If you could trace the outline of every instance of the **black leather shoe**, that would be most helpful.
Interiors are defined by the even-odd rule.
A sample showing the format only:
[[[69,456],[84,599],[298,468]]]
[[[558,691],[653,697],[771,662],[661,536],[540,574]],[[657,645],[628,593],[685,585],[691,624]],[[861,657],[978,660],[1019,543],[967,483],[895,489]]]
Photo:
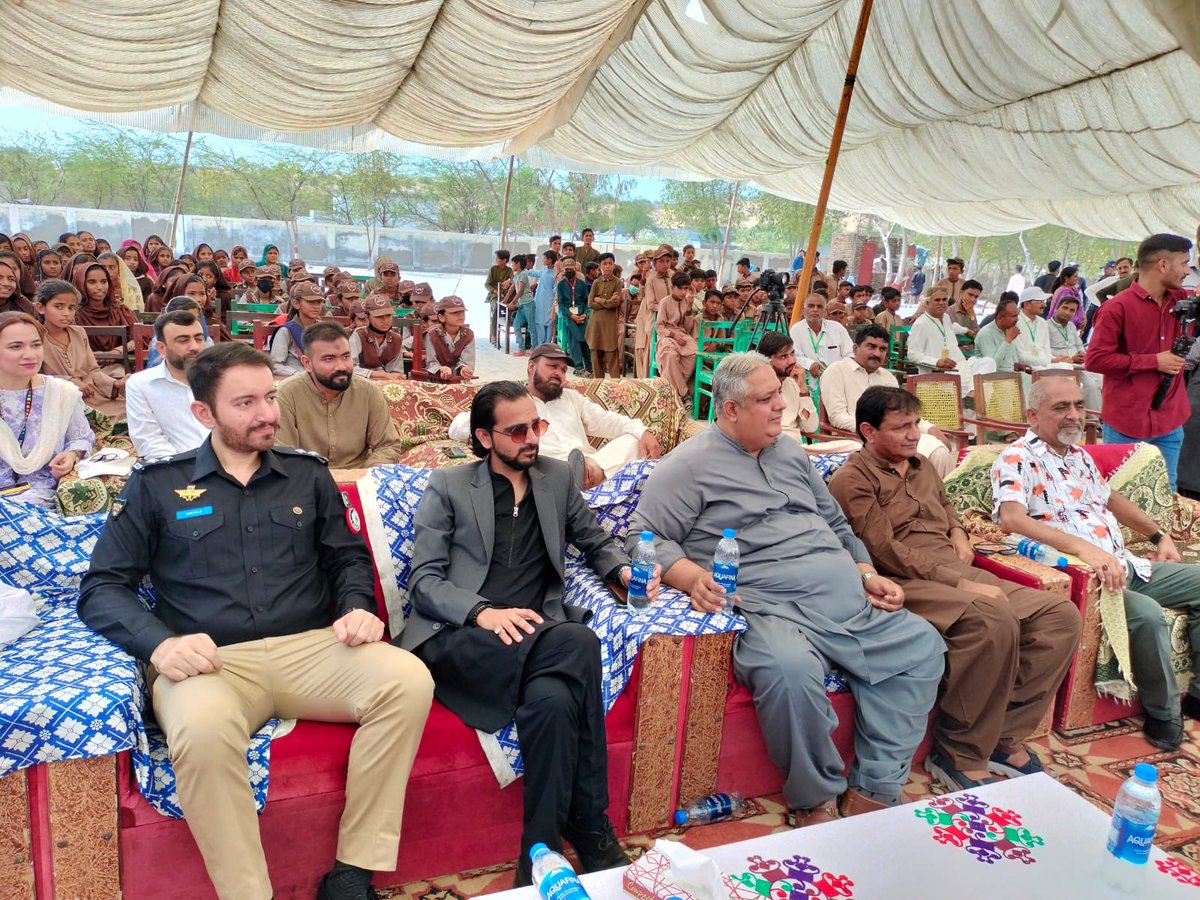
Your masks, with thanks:
[[[1188,693],[1184,695],[1181,701],[1181,710],[1184,715],[1194,719],[1200,719],[1200,699]]]
[[[1167,751],[1177,749],[1185,736],[1182,717],[1164,720],[1146,715],[1143,729],[1146,740],[1158,749]]]
[[[602,827],[596,831],[585,832],[576,830],[569,825],[564,829],[563,835],[575,849],[584,872],[593,872],[628,865],[632,862],[619,843],[610,820],[605,815]]]
[[[373,872],[337,862],[334,867],[322,878],[317,891],[316,900],[377,900],[378,896],[372,886]]]

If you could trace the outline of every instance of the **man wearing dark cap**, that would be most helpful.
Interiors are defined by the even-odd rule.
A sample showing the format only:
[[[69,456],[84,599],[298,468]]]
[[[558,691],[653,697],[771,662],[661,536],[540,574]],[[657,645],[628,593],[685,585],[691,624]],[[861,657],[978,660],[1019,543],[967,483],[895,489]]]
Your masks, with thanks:
[[[554,343],[543,343],[532,351],[527,365],[529,393],[533,398],[538,414],[550,424],[540,443],[542,455],[568,462],[579,486],[584,490],[596,486],[628,463],[641,458],[658,459],[661,455],[661,447],[655,435],[640,421],[606,409],[577,391],[567,388],[567,372],[572,359]],[[469,415],[461,412],[451,423],[448,436],[453,440],[467,442],[470,437]],[[598,450],[588,441],[593,437],[606,439],[606,443]]]
[[[395,311],[388,297],[381,293],[374,293],[361,302],[367,319],[367,325],[352,331],[349,342],[350,351],[355,365],[355,373],[365,378],[380,381],[404,380],[404,360],[402,351],[403,337],[393,326]]]
[[[469,379],[474,377],[476,354],[473,331],[465,325],[465,303],[460,297],[452,295],[442,299],[437,305],[439,324],[425,333],[425,366],[427,371],[443,379],[454,377]]]

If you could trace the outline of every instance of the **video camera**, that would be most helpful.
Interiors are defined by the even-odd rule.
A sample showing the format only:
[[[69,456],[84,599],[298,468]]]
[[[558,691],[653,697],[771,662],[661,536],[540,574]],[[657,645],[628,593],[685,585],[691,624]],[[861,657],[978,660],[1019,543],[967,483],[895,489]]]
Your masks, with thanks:
[[[790,280],[790,275],[786,272],[777,272],[772,269],[766,269],[761,272],[758,279],[758,289],[764,291],[767,295],[768,301],[778,301],[782,303],[785,295],[785,289]]]
[[[1200,298],[1193,296],[1180,301],[1170,310],[1171,314],[1180,320],[1181,333],[1172,344],[1171,352],[1182,359],[1187,357],[1197,339],[1194,334],[1196,322],[1200,320]],[[1164,375],[1150,405],[1151,409],[1157,410],[1162,406],[1176,376]]]

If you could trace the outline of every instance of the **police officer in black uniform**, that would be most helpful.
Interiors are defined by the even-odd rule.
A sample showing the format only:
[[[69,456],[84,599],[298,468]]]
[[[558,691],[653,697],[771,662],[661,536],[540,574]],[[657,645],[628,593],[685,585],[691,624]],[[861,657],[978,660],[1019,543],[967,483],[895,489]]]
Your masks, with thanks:
[[[252,734],[273,716],[361,723],[353,742],[336,863],[322,880],[317,898],[369,899],[372,871],[395,869],[406,783],[432,699],[432,680],[424,665],[411,654],[383,642],[384,624],[375,614],[372,567],[356,514],[346,508],[323,458],[305,451],[272,446],[279,415],[270,358],[243,343],[221,343],[201,353],[187,374],[195,399],[192,412],[213,433],[198,450],[139,464],[113,507],[81,587],[79,614],[87,624],[148,664],[154,711],[168,742],[181,806],[220,898],[270,898],[272,891],[263,854],[245,755]],[[158,599],[152,612],[137,597],[138,585],[148,573]]]

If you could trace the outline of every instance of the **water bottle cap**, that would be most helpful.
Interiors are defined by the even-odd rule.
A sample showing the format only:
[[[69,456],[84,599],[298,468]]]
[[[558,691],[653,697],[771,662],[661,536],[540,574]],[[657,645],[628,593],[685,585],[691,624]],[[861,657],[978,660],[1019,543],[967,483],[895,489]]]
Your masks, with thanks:
[[[640,533],[640,540],[652,542],[654,538],[653,531],[645,530]]]
[[[676,826],[680,826],[686,823],[687,819],[687,812],[681,809],[676,811],[673,815],[673,820]]]
[[[1134,775],[1140,780],[1151,783],[1156,783],[1158,775],[1157,769],[1154,764],[1142,762],[1137,764],[1134,769]]]
[[[549,849],[545,843],[539,842],[531,846],[530,851],[530,856],[531,860],[537,856],[542,851],[548,851]]]
[[[736,536],[736,530],[731,528],[724,528],[723,531],[723,538],[728,539],[734,539]]]

